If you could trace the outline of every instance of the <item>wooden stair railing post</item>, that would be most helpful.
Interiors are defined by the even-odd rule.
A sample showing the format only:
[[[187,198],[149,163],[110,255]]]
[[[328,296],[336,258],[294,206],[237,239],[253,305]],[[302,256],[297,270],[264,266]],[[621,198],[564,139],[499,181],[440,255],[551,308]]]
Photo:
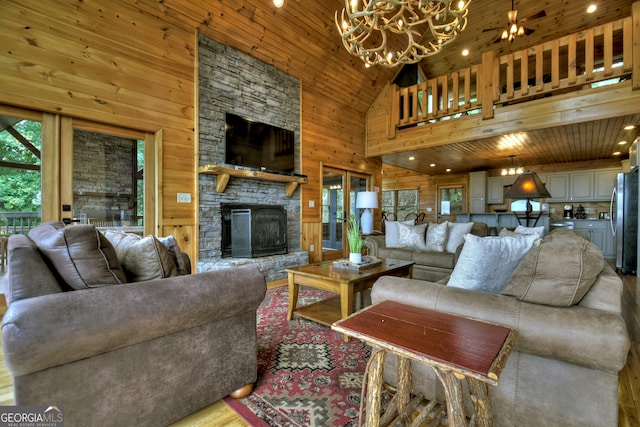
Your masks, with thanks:
[[[633,63],[632,70],[632,89],[636,90],[640,89],[640,42],[637,40],[640,40],[640,2],[636,2],[632,4],[632,40],[634,40],[632,48],[633,49],[631,62]]]
[[[497,87],[495,87],[494,75],[496,71],[495,68],[495,55],[494,51],[488,51],[482,53],[482,77],[481,81],[482,93],[482,119],[490,119],[494,117],[494,111],[493,107],[496,100],[497,91]]]
[[[400,113],[399,102],[400,94],[398,86],[395,84],[390,84],[388,89],[389,105],[388,109],[389,115],[388,114],[387,138],[390,139],[395,139],[397,127],[400,122]]]

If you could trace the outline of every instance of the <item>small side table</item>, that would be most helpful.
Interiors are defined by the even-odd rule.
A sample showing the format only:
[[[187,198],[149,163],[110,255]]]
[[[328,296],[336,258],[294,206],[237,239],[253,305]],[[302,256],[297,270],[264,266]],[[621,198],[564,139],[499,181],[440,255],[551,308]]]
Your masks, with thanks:
[[[333,324],[332,329],[365,342],[378,350],[372,354],[368,369],[368,376],[363,387],[367,387],[366,408],[366,426],[373,427],[380,425],[380,412],[382,381],[382,371],[387,351],[398,355],[398,383],[397,392],[387,410],[382,424],[390,422],[395,415],[407,419],[423,398],[420,394],[411,399],[411,361],[415,360],[432,367],[445,389],[450,427],[467,426],[464,410],[462,381],[466,380],[475,411],[475,424],[481,426],[492,426],[490,386],[497,386],[499,376],[515,342],[516,332],[506,327],[390,301],[384,301],[363,310]],[[434,405],[428,405],[417,417],[425,421]]]

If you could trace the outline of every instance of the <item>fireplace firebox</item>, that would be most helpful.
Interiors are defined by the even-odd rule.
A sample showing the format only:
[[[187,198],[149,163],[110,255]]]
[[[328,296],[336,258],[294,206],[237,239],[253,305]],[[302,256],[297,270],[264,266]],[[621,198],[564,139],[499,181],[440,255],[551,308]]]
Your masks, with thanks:
[[[222,218],[222,257],[247,258],[253,258],[272,255],[287,254],[287,213],[285,208],[280,206],[265,205],[223,204],[221,208]]]

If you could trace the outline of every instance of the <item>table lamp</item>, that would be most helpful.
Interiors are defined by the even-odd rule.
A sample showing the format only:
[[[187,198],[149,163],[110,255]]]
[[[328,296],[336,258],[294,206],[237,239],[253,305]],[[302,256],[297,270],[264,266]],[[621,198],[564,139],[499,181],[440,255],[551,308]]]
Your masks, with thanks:
[[[506,194],[505,197],[513,199],[526,199],[526,226],[529,226],[529,221],[532,210],[532,206],[530,200],[536,198],[544,198],[551,197],[551,195],[535,172],[528,171],[520,174]]]
[[[378,208],[378,196],[377,192],[366,191],[364,192],[358,192],[356,198],[356,208],[363,209],[361,220],[361,228],[363,234],[371,234],[373,230],[373,216],[371,210],[372,209]]]

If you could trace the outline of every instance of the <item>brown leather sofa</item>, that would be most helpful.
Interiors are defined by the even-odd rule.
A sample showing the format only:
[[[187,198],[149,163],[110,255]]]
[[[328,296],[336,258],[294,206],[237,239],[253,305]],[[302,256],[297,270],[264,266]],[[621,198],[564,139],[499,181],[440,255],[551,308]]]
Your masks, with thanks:
[[[257,377],[256,311],[266,292],[264,277],[254,266],[161,278],[124,284],[123,274],[110,272],[101,281],[92,275],[94,271],[115,269],[118,262],[113,260],[113,250],[94,229],[92,249],[88,249],[75,233],[66,232],[67,246],[54,248],[51,237],[33,236],[39,243],[22,234],[9,238],[8,271],[3,279],[8,308],[2,322],[3,357],[13,377],[15,405],[58,405],[64,408],[65,422],[71,426],[167,425],[249,384],[248,392]],[[59,257],[66,251],[74,260],[61,268]],[[74,285],[81,287],[73,291],[69,283],[76,275]],[[56,226],[44,233],[62,233]],[[97,249],[98,257],[87,261]],[[81,230],[73,226],[66,229]]]
[[[431,282],[382,276],[373,286],[371,297],[373,303],[389,300],[504,325],[517,330],[519,337],[499,379],[498,387],[492,390],[494,425],[507,427],[570,426],[618,426],[618,372],[624,367],[630,345],[627,329],[621,314],[622,281],[609,265],[604,262],[600,250],[572,230],[556,230],[548,235],[522,259],[499,294],[448,286]],[[413,390],[423,392],[426,398],[444,402],[443,389],[430,368],[413,362]],[[385,382],[396,384],[396,358],[389,354],[384,372]],[[467,400],[467,414],[472,410]]]

